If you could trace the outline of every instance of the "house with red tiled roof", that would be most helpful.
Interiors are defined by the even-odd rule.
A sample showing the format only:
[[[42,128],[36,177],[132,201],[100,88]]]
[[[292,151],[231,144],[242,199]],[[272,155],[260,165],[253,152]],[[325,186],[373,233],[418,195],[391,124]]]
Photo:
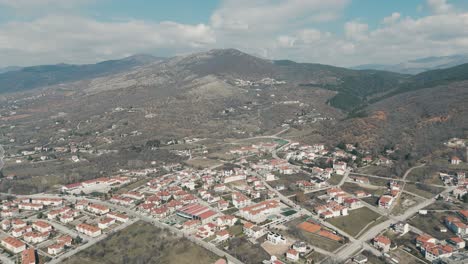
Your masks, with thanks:
[[[394,201],[394,197],[387,195],[382,195],[379,199],[378,203],[380,208],[381,207],[382,207],[387,209],[391,207]]]
[[[81,223],[76,226],[76,230],[81,233],[83,233],[91,237],[96,237],[100,235],[101,235],[101,229],[95,226],[89,225],[90,224]]]
[[[465,240],[459,237],[453,237],[449,239],[448,240],[447,242],[452,245],[456,248],[458,249],[462,249],[465,248],[466,244]]]
[[[458,235],[463,235],[461,236],[468,234],[468,225],[464,223],[457,217],[451,216],[447,216],[444,221],[448,228]]]
[[[362,190],[358,190],[354,192],[354,195],[359,198],[362,198],[368,197],[372,196],[368,193]]]
[[[83,210],[89,205],[89,201],[85,200],[79,200],[81,201],[77,201],[75,205],[75,208],[78,210]]]
[[[91,212],[96,214],[101,215],[108,213],[111,210],[106,206],[98,204],[90,204],[89,206],[88,204],[87,210]]]
[[[60,242],[53,244],[47,247],[47,250],[48,254],[52,255],[56,255],[60,253],[64,250],[65,246],[63,243],[58,243]]]
[[[98,222],[98,226],[100,229],[104,229],[108,228],[112,225],[115,224],[115,219],[113,218],[105,217],[105,218],[101,220]]]
[[[375,247],[383,251],[384,252],[388,252],[390,249],[391,244],[391,240],[388,237],[380,235],[381,236],[378,236],[373,239],[373,243],[374,247]]]
[[[459,165],[461,163],[461,159],[460,158],[456,156],[452,156],[450,161],[452,165]]]
[[[449,257],[453,254],[454,250],[451,246],[445,245],[429,245],[423,249],[423,253],[426,259],[432,263],[433,262],[441,258],[445,257]]]
[[[216,233],[216,237],[217,241],[222,242],[220,241],[225,241],[229,239],[231,235],[230,235],[229,231],[225,230],[222,230]]]
[[[164,206],[160,206],[162,207],[158,207],[150,209],[150,214],[157,218],[163,218],[167,216],[169,212],[168,208]]]
[[[185,230],[193,230],[198,227],[201,223],[199,220],[189,220],[185,222],[184,221],[183,228]]]
[[[457,212],[459,216],[464,220],[462,221],[468,222],[468,210],[460,210]]]
[[[252,238],[257,239],[264,235],[265,234],[265,230],[262,228],[250,222],[245,222],[243,228],[243,233]]]
[[[61,206],[63,203],[63,199],[59,198],[32,198],[31,201],[31,203],[36,204],[41,204],[45,206]]]
[[[11,225],[11,221],[7,219],[6,219],[2,221],[1,224],[1,229],[5,231],[8,231],[6,230],[10,229]]]
[[[48,239],[50,235],[50,232],[28,232],[23,235],[23,238],[26,242],[31,243],[40,243]]]
[[[1,245],[7,249],[15,254],[19,253],[25,250],[26,248],[26,244],[20,240],[13,237],[7,237],[1,240]]]
[[[23,226],[25,227],[17,228],[13,229],[11,233],[13,237],[20,237],[26,233],[29,232],[33,231],[32,230],[31,226]]]
[[[344,205],[350,209],[351,210],[361,208],[363,205],[361,201],[359,200],[360,199],[354,198],[349,197],[344,199]]]
[[[291,248],[292,249],[289,249],[286,253],[286,258],[291,261],[298,261],[299,259],[299,252]]]
[[[18,206],[19,209],[23,210],[27,210],[38,211],[42,209],[43,209],[43,205],[41,204],[25,203],[20,203]]]
[[[21,263],[24,264],[34,264],[39,263],[37,257],[36,258],[36,253],[34,249],[35,248],[31,248],[24,250],[21,254]]]
[[[120,222],[123,223],[127,222],[129,219],[130,218],[126,215],[114,212],[109,212],[106,216],[109,218],[115,219],[115,220]]]
[[[336,197],[334,196],[341,194],[345,194],[345,193],[341,188],[337,187],[334,187],[327,189],[326,193],[328,193],[326,194],[332,197]]]
[[[421,234],[423,235],[419,235],[416,239],[416,247],[420,248],[421,247],[425,244],[430,243],[434,244],[437,243],[437,240],[431,236],[426,234]]]
[[[297,187],[304,191],[309,191],[314,189],[315,188],[315,184],[309,181],[303,180],[301,180],[296,182]]]
[[[134,203],[134,199],[133,199],[129,197],[117,196],[113,196],[110,200],[111,203],[114,203],[120,205],[128,206]]]
[[[62,243],[67,246],[71,246],[72,244],[73,238],[71,236],[67,235],[63,235],[58,238],[57,237],[57,242],[60,243]]]
[[[32,224],[32,228],[40,232],[47,232],[52,230],[53,229],[51,225],[46,222],[42,221],[38,220],[40,221],[37,221]]]
[[[217,225],[220,226],[233,226],[237,222],[238,218],[232,215],[225,215],[218,217],[216,220]]]
[[[239,212],[240,216],[246,219],[246,220],[258,223],[266,220],[268,216],[278,213],[281,209],[279,201],[275,200],[266,200],[256,204],[244,207],[239,210]]]
[[[229,205],[229,202],[225,201],[227,200],[221,199],[220,199],[217,204],[218,204],[218,209],[222,211],[228,209]]]

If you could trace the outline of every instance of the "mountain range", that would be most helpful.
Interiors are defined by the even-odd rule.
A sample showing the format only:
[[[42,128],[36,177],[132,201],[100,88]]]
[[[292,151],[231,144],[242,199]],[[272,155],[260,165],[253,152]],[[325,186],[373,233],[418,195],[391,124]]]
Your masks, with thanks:
[[[405,74],[418,74],[427,71],[440,69],[444,69],[454,67],[463,64],[468,63],[468,54],[460,54],[456,55],[436,57],[434,56],[432,57],[422,58],[408,61],[397,64],[368,64],[351,67],[351,69],[361,70],[368,69],[387,71],[395,72]]]
[[[68,82],[94,78],[101,76],[118,73],[129,70],[135,67],[162,60],[164,58],[159,58],[148,55],[135,55],[124,59],[104,61],[95,64],[77,65],[65,64],[45,65],[26,67],[9,67],[0,69],[0,93],[9,92],[16,92]]]
[[[463,137],[468,129],[466,118],[468,111],[468,64],[411,75],[375,70],[355,70],[319,64],[301,63],[286,60],[278,61],[261,59],[233,49],[211,51],[164,59],[144,55],[89,65],[60,65],[29,67],[16,71],[0,74],[0,122],[7,121],[9,127],[15,125],[21,130],[13,134],[21,142],[34,141],[46,145],[64,138],[89,143],[100,148],[134,150],[152,140],[167,140],[186,137],[217,138],[242,137],[271,133],[287,123],[292,127],[289,137],[312,143],[318,140],[332,144],[339,142],[358,143],[370,151],[378,152],[390,145],[402,149],[402,159],[408,152],[420,156],[427,154],[442,141],[453,136]],[[134,137],[121,136],[131,134],[139,135]],[[53,137],[57,130],[64,131]]]

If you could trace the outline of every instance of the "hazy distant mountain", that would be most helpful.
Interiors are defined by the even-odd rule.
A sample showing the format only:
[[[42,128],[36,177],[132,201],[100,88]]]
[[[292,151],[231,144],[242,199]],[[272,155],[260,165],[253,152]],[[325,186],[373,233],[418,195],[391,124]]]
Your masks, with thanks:
[[[0,68],[0,74],[3,73],[7,72],[20,70],[23,67],[11,66],[7,66],[9,67]]]
[[[396,72],[406,74],[416,74],[427,71],[432,70],[449,68],[463,64],[468,63],[468,54],[459,54],[461,55],[456,55],[440,57],[430,57],[413,60],[394,65],[376,64],[358,65],[360,66],[350,67],[353,69],[359,70],[370,69],[388,71]]]
[[[0,74],[0,93],[23,91],[35,88],[53,85],[68,82],[94,78],[111,74],[127,71],[134,68],[163,60],[162,58],[158,58],[150,55],[137,55],[118,60],[112,60],[101,62],[95,64],[77,65],[63,64],[34,66],[21,68],[16,70],[7,71]]]

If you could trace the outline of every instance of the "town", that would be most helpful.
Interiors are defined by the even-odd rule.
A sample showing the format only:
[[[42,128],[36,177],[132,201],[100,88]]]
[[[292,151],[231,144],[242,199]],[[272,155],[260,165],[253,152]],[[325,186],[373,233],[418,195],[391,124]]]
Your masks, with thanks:
[[[423,162],[409,169],[402,178],[387,178],[362,172],[366,168],[393,166],[390,156],[361,153],[358,145],[348,144],[332,147],[321,144],[308,145],[282,138],[277,134],[231,144],[219,154],[225,157],[210,164],[202,151],[199,157],[191,157],[192,164],[169,164],[161,168],[149,168],[130,171],[122,169],[118,174],[65,185],[53,192],[30,195],[7,194],[1,205],[0,260],[4,263],[59,263],[138,221],[143,221],[181,235],[232,263],[240,263],[231,242],[235,237],[263,250],[271,257],[263,259],[263,263],[325,263],[330,260],[359,263],[462,263],[468,255],[465,244],[468,237],[468,211],[462,202],[468,191],[468,181],[465,170],[442,171],[429,191],[419,190],[417,181],[411,179],[412,171],[425,167]],[[454,155],[446,162],[455,167],[467,163]]]

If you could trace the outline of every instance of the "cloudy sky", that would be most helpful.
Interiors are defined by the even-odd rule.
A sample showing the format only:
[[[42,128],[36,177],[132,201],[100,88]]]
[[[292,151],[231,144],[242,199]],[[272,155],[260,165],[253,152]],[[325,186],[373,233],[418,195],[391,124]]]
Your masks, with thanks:
[[[160,56],[172,56],[218,48],[236,48],[249,53],[272,59],[290,59],[303,62],[312,62],[345,66],[373,63],[394,63],[429,56],[441,56],[468,52],[468,1],[464,0],[206,0],[182,0],[0,0],[0,67],[61,63],[89,63],[109,59],[119,58],[139,53],[148,53]]]

